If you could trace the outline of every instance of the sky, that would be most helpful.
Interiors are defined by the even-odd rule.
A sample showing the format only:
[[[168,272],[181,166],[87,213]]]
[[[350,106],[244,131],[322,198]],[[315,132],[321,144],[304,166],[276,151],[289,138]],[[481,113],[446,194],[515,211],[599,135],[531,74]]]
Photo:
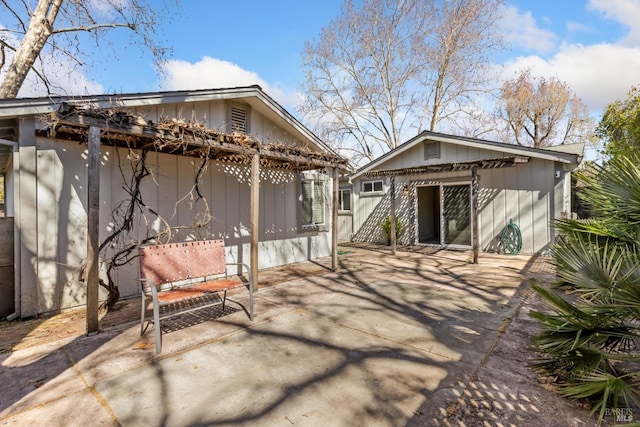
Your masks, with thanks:
[[[104,60],[98,60],[93,68],[75,72],[63,85],[74,86],[68,90],[77,93],[124,93],[242,86],[258,84],[273,98],[294,114],[300,98],[297,92],[302,78],[301,55],[305,42],[317,39],[321,29],[340,13],[342,0],[236,0],[231,2],[216,0],[181,0],[180,12],[166,16],[158,31],[161,37],[169,42],[172,52],[162,74],[158,75],[149,54],[138,47],[129,45],[121,30],[113,36],[113,45],[118,47],[117,59],[107,52],[98,52]],[[502,21],[494,23],[503,31],[508,47],[494,57],[494,65],[503,78],[511,78],[522,68],[531,66],[533,75],[558,78],[566,82],[587,105],[597,120],[606,105],[615,100],[624,98],[631,86],[640,82],[640,0],[506,0]],[[26,86],[20,96],[33,96]]]

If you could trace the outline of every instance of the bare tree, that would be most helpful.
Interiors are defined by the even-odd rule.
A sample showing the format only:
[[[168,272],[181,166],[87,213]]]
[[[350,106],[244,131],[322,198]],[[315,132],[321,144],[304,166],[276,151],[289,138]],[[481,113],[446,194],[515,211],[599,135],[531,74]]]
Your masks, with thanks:
[[[4,78],[0,87],[0,99],[15,98],[23,84],[29,72],[33,71],[37,77],[45,86],[48,94],[52,94],[52,82],[43,64],[42,55],[47,52],[51,58],[64,59],[78,67],[84,66],[90,57],[85,49],[90,37],[97,46],[100,40],[104,41],[105,32],[112,29],[120,28],[129,29],[137,41],[149,48],[157,61],[163,61],[167,49],[161,47],[155,42],[156,28],[160,14],[149,0],[89,0],[85,1],[71,0],[39,0],[34,10],[30,1],[24,0],[11,3],[5,0],[0,0],[0,8],[3,12],[3,23],[0,27],[0,71],[3,71]]]
[[[587,106],[579,99],[566,82],[561,82],[556,76],[549,79],[533,77],[529,68],[519,72],[514,79],[508,80],[503,84],[499,101],[498,116],[505,125],[504,138],[513,139],[517,145],[540,148],[567,143],[584,142],[593,142],[595,122],[589,113]]]
[[[460,113],[462,105],[478,90],[485,90],[488,77],[488,57],[501,43],[500,35],[493,30],[499,11],[500,0],[364,0],[361,7],[356,7],[353,1],[345,0],[341,15],[323,29],[317,41],[307,42],[303,54],[305,78],[301,88],[306,98],[300,112],[308,119],[317,122],[321,130],[343,150],[351,151],[353,160],[371,159],[398,146],[410,133],[424,129],[427,123],[430,130],[435,130],[438,123]]]

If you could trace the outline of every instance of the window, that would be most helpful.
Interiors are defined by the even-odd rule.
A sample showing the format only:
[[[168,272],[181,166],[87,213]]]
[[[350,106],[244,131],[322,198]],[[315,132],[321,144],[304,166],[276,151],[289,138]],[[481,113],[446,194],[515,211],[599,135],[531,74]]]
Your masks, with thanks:
[[[322,225],[325,223],[325,204],[324,181],[303,180],[302,183],[302,227],[308,227]]]
[[[341,188],[343,189],[339,189],[339,211],[351,211],[351,189],[349,188]]]
[[[362,191],[363,193],[367,193],[382,192],[383,188],[383,183],[382,179],[377,181],[366,181],[362,183]]]
[[[425,160],[429,159],[440,158],[440,142],[428,141],[424,143],[424,156]]]
[[[230,104],[228,111],[228,132],[231,133],[235,132],[247,134],[249,131],[249,125],[248,121],[249,113],[248,107],[238,104]]]

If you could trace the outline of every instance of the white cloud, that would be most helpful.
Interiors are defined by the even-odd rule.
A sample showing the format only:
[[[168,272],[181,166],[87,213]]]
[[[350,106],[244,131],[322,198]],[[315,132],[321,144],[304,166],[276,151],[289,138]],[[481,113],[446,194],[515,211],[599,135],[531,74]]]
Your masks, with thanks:
[[[592,111],[599,112],[608,104],[614,100],[624,98],[631,86],[640,83],[640,48],[633,48],[608,44],[599,44],[587,46],[571,44],[562,46],[553,57],[546,59],[534,55],[515,58],[504,64],[504,78],[513,78],[514,73],[523,68],[531,67],[533,75],[547,77],[555,76],[561,80],[566,81],[575,92]]]
[[[588,8],[599,12],[607,19],[621,23],[628,28],[628,32],[624,38],[619,42],[625,46],[640,46],[640,26],[637,24],[640,20],[640,3],[636,0],[590,0],[588,4]]]
[[[573,33],[591,33],[594,31],[593,28],[589,27],[588,26],[578,22],[572,21],[568,21],[566,25],[567,31]]]
[[[555,47],[556,35],[549,31],[539,28],[535,19],[529,11],[523,13],[519,11],[517,7],[510,5],[503,7],[503,15],[499,25],[503,29],[505,40],[513,46],[527,50],[542,53],[552,51]]]
[[[295,91],[288,90],[279,84],[270,84],[265,81],[255,72],[246,70],[236,64],[226,61],[206,56],[199,61],[194,63],[181,60],[169,60],[164,67],[165,76],[161,83],[162,90],[189,90],[238,87],[242,86],[259,85],[270,96],[286,108],[293,108],[300,103],[300,98]]]

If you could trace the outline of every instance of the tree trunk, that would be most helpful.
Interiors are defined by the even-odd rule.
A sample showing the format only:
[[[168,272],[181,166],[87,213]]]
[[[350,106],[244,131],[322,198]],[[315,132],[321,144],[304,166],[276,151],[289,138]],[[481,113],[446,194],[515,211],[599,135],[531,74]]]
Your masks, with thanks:
[[[15,99],[28,73],[31,69],[53,30],[53,24],[63,0],[40,0],[35,10],[26,33],[14,55],[5,77],[0,88],[0,99]]]

